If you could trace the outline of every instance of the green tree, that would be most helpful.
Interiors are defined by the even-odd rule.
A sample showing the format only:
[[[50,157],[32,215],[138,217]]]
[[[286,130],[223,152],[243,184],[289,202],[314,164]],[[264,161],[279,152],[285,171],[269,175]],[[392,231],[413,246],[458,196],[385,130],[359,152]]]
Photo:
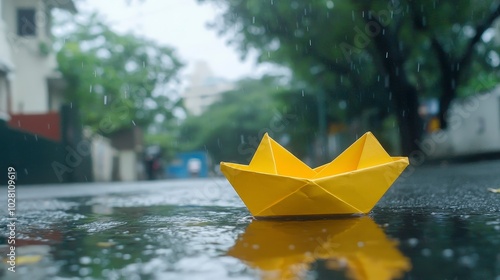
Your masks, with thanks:
[[[386,111],[388,102],[392,104],[389,108],[398,118],[403,153],[407,154],[418,148],[417,141],[423,133],[422,122],[418,114],[419,96],[434,96],[440,99],[440,116],[442,127],[446,129],[446,113],[451,102],[460,92],[470,94],[486,89],[496,83],[499,79],[488,74],[497,66],[488,56],[492,52],[498,56],[498,48],[482,37],[500,13],[500,4],[496,1],[470,1],[448,2],[436,0],[403,1],[393,0],[361,1],[357,0],[345,1],[318,0],[298,1],[268,0],[198,0],[202,2],[215,2],[222,7],[222,15],[212,24],[245,54],[252,48],[260,51],[260,61],[275,62],[290,68],[296,77],[324,90],[336,100],[350,100],[349,107],[370,99],[373,94],[386,101],[377,103]],[[486,76],[487,83],[478,83],[477,78]],[[471,85],[475,85],[471,92]]]
[[[315,101],[312,95],[302,95],[298,89],[294,91],[282,83],[275,77],[266,76],[260,79],[246,79],[239,82],[234,90],[223,93],[220,100],[212,105],[200,116],[189,116],[181,126],[180,139],[182,140],[181,149],[186,150],[202,149],[208,151],[215,162],[224,161],[232,161],[244,163],[248,163],[257,148],[264,133],[268,133],[277,140],[290,139],[289,146],[293,146],[292,151],[302,156],[307,153],[304,143],[308,143],[307,135],[314,130],[307,124],[316,123],[309,118],[313,115],[317,119],[316,113],[310,114],[303,114],[308,110],[315,111]],[[283,100],[295,100],[285,105]],[[305,109],[309,103],[309,108]]]
[[[182,65],[172,48],[160,45],[153,41],[131,34],[119,34],[110,29],[95,13],[80,22],[63,22],[59,25],[71,26],[61,36],[64,40],[57,54],[59,68],[68,84],[66,95],[68,101],[77,104],[83,113],[82,118],[84,124],[102,132],[107,133],[135,125],[146,127],[158,118],[171,118],[173,109],[180,106],[175,88],[177,81],[177,74]]]

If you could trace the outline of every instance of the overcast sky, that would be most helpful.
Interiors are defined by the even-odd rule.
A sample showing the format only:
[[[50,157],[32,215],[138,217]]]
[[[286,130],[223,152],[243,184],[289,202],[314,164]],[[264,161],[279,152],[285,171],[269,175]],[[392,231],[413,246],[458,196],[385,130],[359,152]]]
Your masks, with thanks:
[[[131,31],[175,48],[179,57],[188,64],[183,74],[191,72],[193,63],[199,60],[205,60],[213,71],[216,76],[227,78],[232,80],[251,75],[256,72],[254,61],[254,57],[249,58],[244,62],[240,61],[239,55],[234,46],[227,46],[225,39],[218,36],[215,30],[207,28],[206,24],[216,18],[217,14],[215,7],[210,4],[199,5],[195,0],[160,0],[132,1],[128,5],[126,0],[84,0],[78,2],[78,10],[83,11],[97,11],[104,16],[113,29],[120,32]],[[259,72],[266,71],[261,66]]]

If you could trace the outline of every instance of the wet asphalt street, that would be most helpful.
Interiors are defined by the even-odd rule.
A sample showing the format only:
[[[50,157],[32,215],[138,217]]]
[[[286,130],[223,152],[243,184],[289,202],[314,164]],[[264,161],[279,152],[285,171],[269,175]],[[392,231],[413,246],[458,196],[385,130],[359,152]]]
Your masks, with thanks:
[[[500,160],[464,163],[427,165],[416,169],[409,167],[382,199],[366,219],[329,220],[295,223],[253,221],[243,204],[224,178],[122,183],[102,183],[43,186],[17,186],[17,269],[15,274],[7,270],[8,266],[4,261],[0,277],[6,279],[295,279],[365,279],[360,276],[375,273],[391,278],[420,279],[500,279],[500,194],[489,192],[488,188],[500,189]],[[0,243],[6,245],[7,237],[6,206],[1,206]],[[1,256],[5,259],[9,247],[0,244]],[[285,249],[280,249],[280,239]],[[309,244],[303,240],[315,240]],[[297,253],[291,258],[290,251]],[[383,267],[382,271],[373,269]]]
[[[414,168],[410,166],[406,170],[380,201],[375,209],[380,208],[440,210],[453,213],[466,214],[500,213],[500,195],[495,195],[487,190],[491,188],[496,189],[500,188],[500,160],[452,164],[446,162]],[[194,204],[211,202],[217,204],[217,200],[222,197],[226,198],[233,197],[235,194],[224,178],[215,178],[211,179],[200,179],[121,183],[104,183],[60,185],[22,186],[18,189],[19,201],[56,198],[106,195],[120,193],[136,194],[140,197],[145,194],[158,193],[157,203],[167,203],[182,201],[186,203],[190,202]],[[234,201],[235,204],[244,205],[238,201]],[[188,195],[192,190],[195,194]]]

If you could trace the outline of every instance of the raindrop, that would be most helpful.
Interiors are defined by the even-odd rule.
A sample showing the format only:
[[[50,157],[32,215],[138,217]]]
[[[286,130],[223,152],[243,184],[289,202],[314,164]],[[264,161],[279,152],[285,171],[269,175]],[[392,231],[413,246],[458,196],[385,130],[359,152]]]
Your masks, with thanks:
[[[364,247],[364,242],[360,241],[357,243],[357,246],[361,248],[362,247]]]
[[[252,17],[252,24],[255,24],[255,17],[256,16]]]
[[[334,2],[332,1],[327,1],[326,4],[327,8],[330,9],[334,8]]]
[[[97,71],[94,71],[94,77],[98,76],[97,75]]]
[[[35,140],[38,141],[38,137],[36,133],[35,136]]]
[[[442,253],[442,254],[444,258],[448,258],[448,259],[453,257],[454,253],[452,249],[444,249]]]
[[[93,87],[94,86],[90,85],[89,92],[92,92]]]
[[[274,5],[274,1],[272,0],[270,1],[271,5]]]
[[[83,267],[79,269],[79,274],[80,276],[84,276],[88,275],[92,272],[92,268],[87,267]]]
[[[107,95],[105,95],[104,98],[104,105],[107,105]]]
[[[145,68],[145,62],[143,60],[142,66],[143,64],[143,68]]]
[[[415,247],[419,242],[417,238],[411,238],[408,240],[408,244],[412,247]]]
[[[418,63],[417,66],[417,72],[421,71],[420,70],[420,63]]]
[[[294,250],[295,249],[295,245],[291,244],[288,246],[289,250]]]
[[[80,263],[84,265],[89,264],[90,264],[92,260],[91,259],[91,258],[87,256],[84,256],[80,258]]]
[[[426,248],[421,251],[421,252],[423,256],[427,257],[431,256],[432,253],[430,249]]]
[[[257,244],[253,244],[252,247],[252,249],[256,250],[259,249],[259,245]]]
[[[310,38],[309,43],[309,45],[312,46],[312,40]]]
[[[135,127],[136,125],[136,124],[134,120],[132,120],[132,123]]]
[[[302,97],[304,97],[305,92],[306,91],[302,90]]]
[[[385,58],[388,58],[388,52],[386,52]]]
[[[242,135],[240,135],[240,140],[241,144],[244,144],[245,143],[244,138],[244,136]]]
[[[25,167],[24,171],[27,176],[28,172],[28,171]]]

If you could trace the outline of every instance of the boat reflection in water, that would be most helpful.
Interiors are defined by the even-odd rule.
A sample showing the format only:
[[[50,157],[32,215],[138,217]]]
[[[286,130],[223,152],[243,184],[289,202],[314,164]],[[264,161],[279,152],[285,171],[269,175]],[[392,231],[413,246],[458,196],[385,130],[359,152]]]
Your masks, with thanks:
[[[370,218],[366,217],[349,218],[334,220],[295,221],[265,221],[257,220],[252,222],[238,239],[235,245],[228,251],[228,255],[238,258],[251,267],[258,269],[263,279],[299,279],[306,278],[317,262],[322,262],[327,270],[344,271],[348,279],[392,279],[401,277],[412,268],[410,262],[398,249],[396,242],[388,239],[382,229]]]

